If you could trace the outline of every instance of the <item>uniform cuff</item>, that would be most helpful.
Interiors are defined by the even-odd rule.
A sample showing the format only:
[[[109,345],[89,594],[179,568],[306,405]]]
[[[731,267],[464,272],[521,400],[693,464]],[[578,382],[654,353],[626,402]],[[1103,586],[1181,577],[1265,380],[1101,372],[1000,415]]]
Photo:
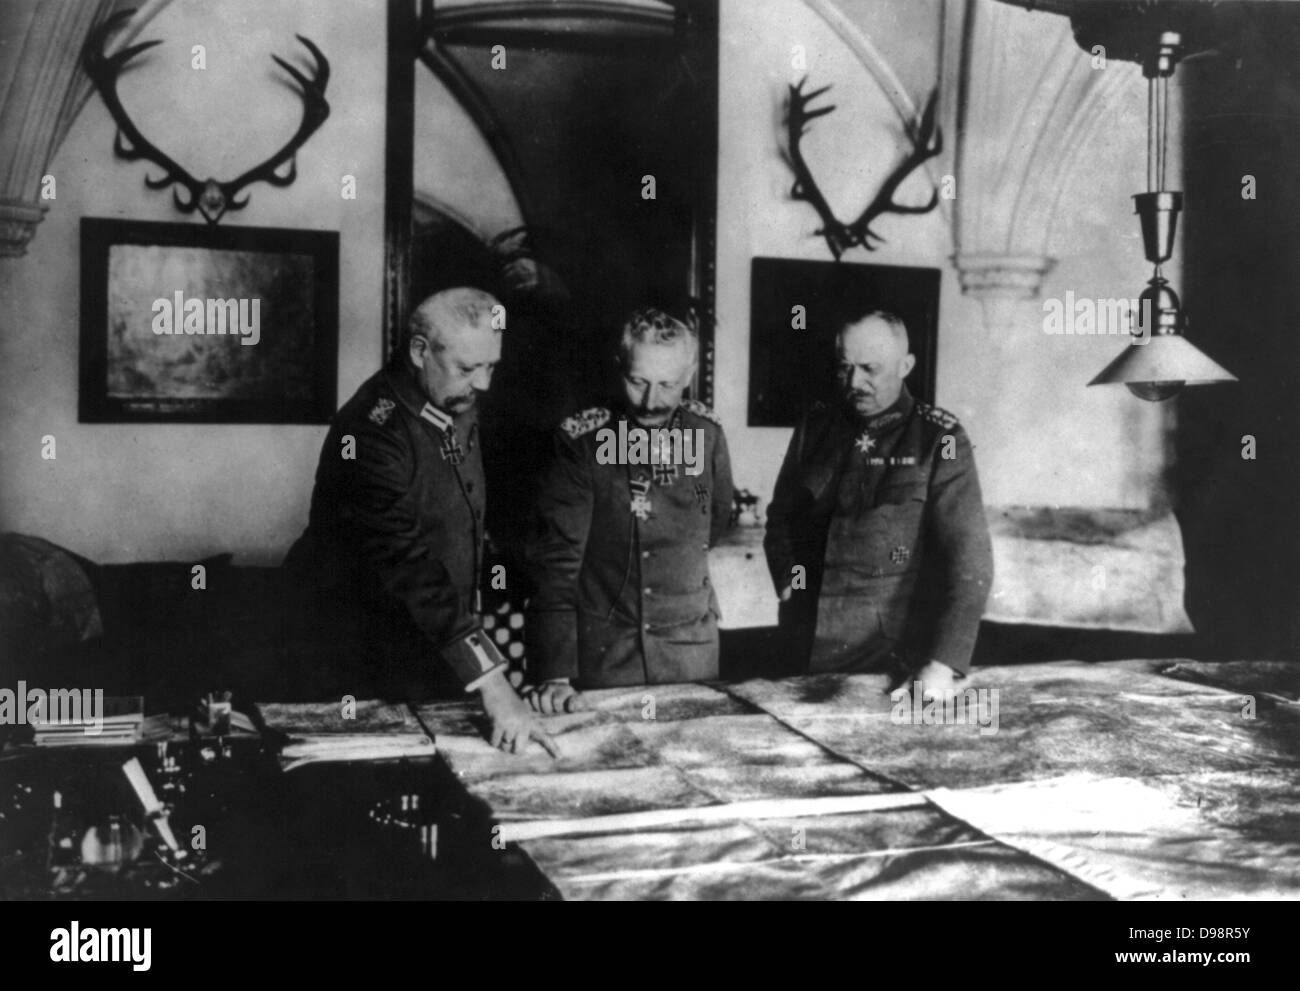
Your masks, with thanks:
[[[479,630],[475,630],[443,647],[440,653],[468,692],[476,689],[484,679],[498,669],[507,666],[508,663],[488,637]]]

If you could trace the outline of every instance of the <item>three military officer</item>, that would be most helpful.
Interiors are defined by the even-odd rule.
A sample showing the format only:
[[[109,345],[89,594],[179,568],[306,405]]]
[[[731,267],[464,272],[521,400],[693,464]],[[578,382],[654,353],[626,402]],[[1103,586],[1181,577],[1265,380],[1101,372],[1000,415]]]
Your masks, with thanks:
[[[912,399],[903,381],[914,365],[902,320],[879,310],[846,323],[837,338],[840,401],[816,405],[794,432],[769,509],[765,549],[791,643],[815,671],[887,671],[941,691],[967,671],[992,575],[991,549],[971,444],[952,414]],[[474,397],[487,389],[500,352],[500,334],[490,323],[496,300],[479,290],[454,289],[430,297],[413,314],[406,346],[336,414],[322,451],[307,529],[285,563],[309,590],[317,615],[350,632],[372,679],[356,688],[417,695],[435,679],[429,655],[438,651],[465,690],[478,690],[493,724],[492,743],[514,750],[532,738],[555,753],[549,734],[506,680],[505,663],[480,631],[476,613],[483,547],[484,481]],[[571,416],[555,433],[553,463],[541,484],[526,553],[535,586],[526,628],[536,685],[527,698],[542,714],[581,708],[581,688],[691,681],[718,677],[717,599],[709,577],[708,550],[727,526],[733,495],[729,456],[720,421],[704,404],[682,398],[698,362],[698,339],[690,327],[650,308],[634,314],[621,329],[618,400]]]
[[[530,602],[527,627],[530,660],[539,684],[529,698],[541,712],[566,711],[582,705],[577,689],[709,679],[718,675],[717,599],[708,576],[708,548],[727,527],[734,492],[729,457],[720,421],[706,405],[682,398],[698,362],[698,338],[689,327],[657,309],[635,312],[622,328],[618,351],[619,395],[615,402],[583,411],[567,419],[556,432],[553,463],[539,490],[537,522],[528,542],[527,557],[538,591]]]
[[[927,695],[944,691],[968,671],[979,624],[992,579],[991,545],[970,440],[953,415],[912,398],[903,381],[915,363],[903,321],[892,313],[874,311],[849,321],[837,335],[839,402],[816,404],[796,429],[779,474],[768,515],[765,551],[781,604],[781,621],[793,650],[810,660],[811,671],[888,672],[898,681],[921,680]]]
[[[389,365],[367,380],[334,417],[320,456],[308,527],[285,561],[307,601],[306,615],[336,638],[347,670],[312,674],[317,696],[337,687],[353,695],[372,692],[409,698],[447,690],[477,690],[492,724],[492,743],[514,750],[533,739],[554,753],[554,744],[538,719],[507,681],[505,662],[479,628],[477,612],[483,554],[485,493],[475,396],[488,390],[501,350],[497,300],[477,289],[455,288],[431,296],[413,312],[405,342]],[[440,653],[454,679],[433,658]]]

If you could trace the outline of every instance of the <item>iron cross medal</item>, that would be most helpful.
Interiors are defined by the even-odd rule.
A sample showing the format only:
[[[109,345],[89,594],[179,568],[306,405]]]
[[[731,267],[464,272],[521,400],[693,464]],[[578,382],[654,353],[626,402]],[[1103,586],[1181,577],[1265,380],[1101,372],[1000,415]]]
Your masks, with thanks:
[[[458,467],[464,461],[464,452],[456,436],[453,428],[449,427],[444,434],[440,449],[443,459]]]

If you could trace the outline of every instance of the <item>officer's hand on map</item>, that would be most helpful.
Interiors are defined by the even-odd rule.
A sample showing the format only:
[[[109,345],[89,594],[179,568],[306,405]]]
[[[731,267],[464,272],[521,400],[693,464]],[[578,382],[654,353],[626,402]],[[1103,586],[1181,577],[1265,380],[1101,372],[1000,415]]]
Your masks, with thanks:
[[[916,672],[913,680],[921,683],[922,698],[927,701],[933,699],[943,701],[946,693],[954,689],[955,673],[953,669],[939,661],[932,661]]]
[[[586,710],[588,706],[583,696],[565,679],[556,679],[545,682],[540,686],[528,690],[526,694],[529,703],[534,710],[546,715],[557,714]]]
[[[529,740],[535,741],[553,757],[560,757],[560,748],[538,717],[512,687],[503,671],[498,670],[487,677],[479,689],[485,711],[491,723],[490,745],[515,753],[527,748]]]

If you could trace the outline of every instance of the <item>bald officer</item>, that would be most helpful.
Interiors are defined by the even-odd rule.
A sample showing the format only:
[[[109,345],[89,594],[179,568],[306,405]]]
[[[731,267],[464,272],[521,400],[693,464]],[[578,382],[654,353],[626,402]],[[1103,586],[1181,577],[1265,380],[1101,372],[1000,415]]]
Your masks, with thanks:
[[[529,657],[540,682],[531,699],[541,712],[566,711],[582,705],[577,689],[714,679],[718,673],[717,601],[708,574],[708,548],[727,527],[734,492],[726,442],[719,419],[705,404],[682,398],[698,364],[698,340],[693,330],[660,310],[649,309],[633,314],[622,329],[617,360],[620,386],[616,402],[571,416],[556,433],[554,462],[539,491],[537,525],[528,546],[528,559],[539,590],[530,603],[528,621]]]
[[[285,565],[306,591],[310,614],[339,644],[351,666],[336,679],[342,691],[412,698],[453,690],[478,691],[490,720],[492,744],[514,751],[534,739],[554,754],[554,745],[535,715],[507,682],[505,662],[480,630],[477,612],[484,534],[485,493],[476,397],[487,390],[502,349],[496,299],[472,288],[454,288],[430,296],[413,312],[405,339],[389,365],[365,382],[335,416],[320,456],[308,528],[290,552]]]
[[[912,398],[903,381],[915,364],[903,320],[891,313],[875,310],[843,326],[836,339],[839,395],[834,404],[817,403],[796,429],[778,477],[769,513],[764,549],[781,604],[781,623],[812,671],[888,672],[898,681],[921,680],[927,695],[944,691],[967,672],[992,577],[991,545],[971,444],[955,416]]]

